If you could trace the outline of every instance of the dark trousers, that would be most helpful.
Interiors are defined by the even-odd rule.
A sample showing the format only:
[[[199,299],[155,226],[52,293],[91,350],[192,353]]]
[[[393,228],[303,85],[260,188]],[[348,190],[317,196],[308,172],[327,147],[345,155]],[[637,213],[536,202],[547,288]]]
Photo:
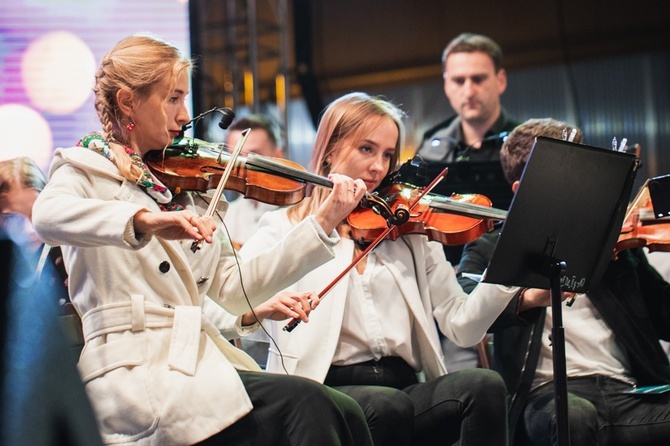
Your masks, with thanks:
[[[254,407],[250,413],[225,430],[198,444],[201,445],[287,446],[342,445],[373,445],[363,412],[354,400],[338,391],[305,378],[259,372],[238,372]]]
[[[376,446],[389,445],[450,445],[460,440],[460,445],[479,445],[494,446],[507,444],[507,421],[506,388],[500,376],[491,370],[473,369],[456,372],[425,382],[417,383],[414,371],[399,358],[384,358],[378,362],[372,361],[357,365],[331,368],[325,382],[356,400],[363,409]]]
[[[666,444],[670,439],[670,393],[660,394],[630,395],[623,392],[631,388],[629,384],[602,376],[572,378],[568,380],[568,422],[571,446],[618,445],[653,445]],[[525,429],[532,445],[555,445],[559,443],[556,437],[556,419],[553,384],[547,384],[531,392],[524,414]]]

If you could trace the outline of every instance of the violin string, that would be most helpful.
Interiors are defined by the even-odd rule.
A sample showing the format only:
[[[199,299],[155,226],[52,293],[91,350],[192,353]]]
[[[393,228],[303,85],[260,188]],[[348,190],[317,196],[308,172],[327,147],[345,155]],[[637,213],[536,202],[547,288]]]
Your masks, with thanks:
[[[243,276],[239,259],[237,252],[232,245],[232,239],[223,218],[217,209],[215,213],[222,224],[223,229],[225,230],[228,241],[232,249],[237,268],[241,288],[247,304],[256,322],[271,341],[275,348],[276,348],[279,355],[282,368],[287,376],[289,374],[284,362],[284,356],[277,342],[268,331],[259,318],[254,309],[247,294],[244,284]],[[197,196],[209,206],[210,203],[207,200],[201,193],[196,191]]]
[[[223,142],[212,142],[211,145],[215,145],[226,150],[224,154],[227,158],[231,156],[231,152],[235,149],[234,145]],[[206,151],[210,151],[214,153],[219,154],[213,147],[204,146],[200,146],[200,148]],[[246,150],[240,150],[240,156],[246,156],[253,152]]]

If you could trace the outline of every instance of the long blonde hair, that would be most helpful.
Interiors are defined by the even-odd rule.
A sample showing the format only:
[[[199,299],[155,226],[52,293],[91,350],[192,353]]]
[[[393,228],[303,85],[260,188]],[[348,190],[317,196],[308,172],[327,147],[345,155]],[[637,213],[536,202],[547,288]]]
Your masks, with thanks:
[[[405,114],[394,104],[380,97],[373,97],[361,92],[353,92],[336,99],[324,111],[317,130],[313,154],[310,166],[311,171],[324,177],[331,173],[332,165],[332,160],[339,151],[347,149],[353,150],[355,143],[360,140],[383,120],[390,119],[395,123],[399,135],[387,174],[394,170],[397,164],[404,139],[405,131],[403,121]],[[311,196],[287,211],[289,218],[293,221],[300,221],[308,215],[313,214],[330,192],[322,188],[315,188]]]
[[[166,98],[176,83],[178,76],[185,70],[192,68],[192,62],[183,56],[177,48],[155,36],[147,34],[138,34],[126,38],[117,43],[103,59],[96,75],[96,81],[94,89],[96,110],[102,124],[104,140],[114,139],[124,144],[128,144],[128,132],[125,126],[130,123],[120,110],[116,97],[117,92],[123,88],[128,89],[139,98],[147,98],[152,92],[154,87],[167,79],[172,87],[166,94]],[[123,176],[132,181],[137,181],[142,175],[142,170],[133,164],[123,149],[114,144],[109,145],[114,154],[115,162]]]

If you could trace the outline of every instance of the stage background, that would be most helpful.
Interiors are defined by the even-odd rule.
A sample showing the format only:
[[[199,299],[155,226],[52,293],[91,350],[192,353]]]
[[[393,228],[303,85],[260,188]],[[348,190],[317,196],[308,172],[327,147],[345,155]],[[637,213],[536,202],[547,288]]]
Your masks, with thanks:
[[[112,0],[108,1],[88,0],[11,0],[0,3],[0,161],[24,155],[33,158],[43,170],[47,171],[54,148],[73,146],[85,133],[101,128],[93,104],[92,89],[95,71],[104,55],[115,43],[128,35],[138,32],[157,34],[190,55],[188,13],[187,0]]]

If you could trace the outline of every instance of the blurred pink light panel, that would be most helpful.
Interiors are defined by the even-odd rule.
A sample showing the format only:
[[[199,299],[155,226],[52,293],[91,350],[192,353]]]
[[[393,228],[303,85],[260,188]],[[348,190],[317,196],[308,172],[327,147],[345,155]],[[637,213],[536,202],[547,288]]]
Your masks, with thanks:
[[[0,160],[29,155],[47,173],[54,148],[73,146],[86,133],[99,129],[100,125],[93,104],[92,90],[95,72],[102,57],[115,43],[127,36],[138,32],[155,34],[174,44],[189,55],[188,3],[184,0],[113,0],[102,2],[95,0],[14,0],[0,2]]]

